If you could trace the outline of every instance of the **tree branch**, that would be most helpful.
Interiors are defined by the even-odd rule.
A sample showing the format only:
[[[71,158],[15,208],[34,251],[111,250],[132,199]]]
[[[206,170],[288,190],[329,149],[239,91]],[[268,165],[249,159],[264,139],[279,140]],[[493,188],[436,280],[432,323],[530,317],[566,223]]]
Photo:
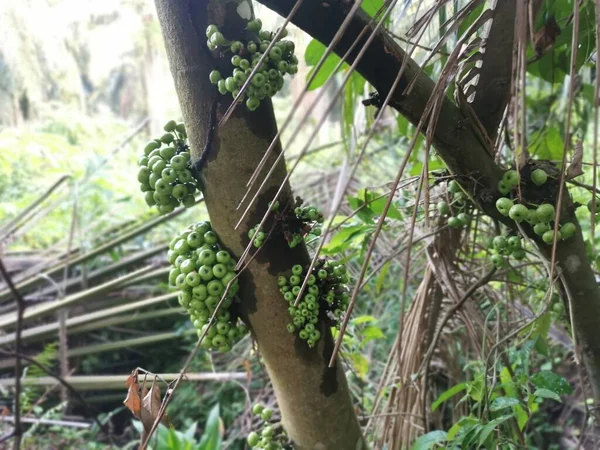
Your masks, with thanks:
[[[496,0],[488,36],[484,43],[484,51],[480,68],[473,70],[478,70],[479,76],[475,90],[475,96],[471,106],[492,140],[496,137],[499,125],[510,97],[512,66],[512,60],[515,26],[516,0]]]
[[[473,127],[449,98],[445,97],[437,118],[433,138],[434,147],[450,171],[456,175],[459,182],[468,190],[485,213],[512,228],[516,224],[498,213],[494,205],[498,197],[497,184],[502,175],[502,170],[493,162],[489,149],[478,139]],[[600,287],[597,285],[571,199],[567,197],[563,203],[560,215],[564,222],[570,221],[577,226],[577,233],[569,240],[557,243],[555,261],[563,272],[568,289],[573,292],[574,326],[582,349],[582,353],[594,393],[596,407],[600,409],[600,335],[597,331],[600,326]],[[390,104],[414,124],[418,123],[434,90],[434,83],[406,53],[384,31],[379,31],[358,66],[358,71],[381,93],[387,93],[404,63],[406,68]],[[293,23],[315,38],[328,45],[347,14],[350,3],[314,0],[306,0],[293,18]],[[365,27],[374,28],[366,14],[360,11],[351,21],[334,52],[342,56],[355,41],[360,41],[349,58],[352,63],[369,34],[359,39],[361,32]],[[258,0],[263,4],[285,17],[294,5],[296,0]],[[551,260],[551,249],[533,231],[531,226],[525,225],[523,229],[536,244],[546,259]],[[404,91],[411,81],[414,86],[408,95]],[[556,203],[555,195],[543,200]],[[528,177],[528,171],[521,174]]]

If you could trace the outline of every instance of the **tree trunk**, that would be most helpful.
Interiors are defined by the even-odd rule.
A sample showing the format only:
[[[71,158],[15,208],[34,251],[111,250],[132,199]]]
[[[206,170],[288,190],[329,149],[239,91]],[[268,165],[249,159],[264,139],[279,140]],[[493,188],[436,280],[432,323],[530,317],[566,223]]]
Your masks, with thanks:
[[[268,240],[240,279],[242,312],[252,331],[274,387],[281,411],[284,427],[298,449],[366,449],[353,407],[343,369],[339,362],[331,370],[327,365],[333,349],[333,339],[325,324],[320,325],[322,338],[316,348],[308,349],[306,343],[287,331],[286,326],[290,318],[277,284],[277,276],[283,273],[289,274],[293,264],[308,264],[306,247],[290,249],[282,238]],[[213,101],[218,98],[217,118],[221,117],[232,98],[218,95],[216,87],[209,82],[209,72],[220,65],[207,50],[205,32],[207,24],[216,24],[228,39],[242,38],[251,7],[248,0],[155,0],[172,73],[191,145],[192,161],[197,161],[206,142]],[[256,111],[250,112],[241,104],[226,123],[215,131],[207,163],[201,172],[206,204],[213,226],[225,247],[239,258],[248,243],[247,231],[260,220],[274,194],[286,176],[285,164],[281,163],[269,180],[254,210],[238,230],[233,229],[242,212],[235,209],[246,191],[245,185],[276,133],[276,124],[271,102],[265,99]],[[294,198],[287,182],[280,201],[282,206]],[[259,179],[263,178],[281,150],[279,144]]]
[[[563,290],[569,293],[570,299],[563,295],[563,300],[572,308],[573,326],[593,390],[595,407],[600,409],[600,301],[600,287],[597,283],[586,251],[580,227],[575,216],[572,201],[566,194],[561,213],[561,222],[573,222],[577,227],[577,232],[571,239],[557,242],[556,263],[562,275]],[[450,171],[456,175],[459,182],[468,190],[485,213],[513,228],[515,223],[498,213],[494,205],[499,195],[496,186],[502,175],[502,171],[494,162],[491,152],[476,134],[470,120],[464,116],[455,104],[446,96],[437,118],[433,141],[436,149]],[[406,68],[389,104],[414,124],[418,123],[433,92],[434,83],[420,68],[381,28],[356,68],[378,91],[383,99],[388,93],[404,62]],[[305,0],[292,19],[293,23],[326,45],[330,44],[335,34],[346,17],[351,6],[350,2],[323,2],[319,0]],[[366,27],[374,28],[365,14],[361,10],[350,22],[334,51],[342,57],[355,41],[359,40],[348,61],[353,62],[370,33],[359,39],[360,32]],[[295,0],[258,0],[263,4],[286,18],[295,4]],[[529,237],[536,242],[541,253],[549,260],[551,249],[533,231],[526,223],[523,227]],[[411,93],[405,94],[406,86],[415,81]],[[549,203],[556,203],[556,196],[542,200]],[[556,182],[556,195],[559,187]]]

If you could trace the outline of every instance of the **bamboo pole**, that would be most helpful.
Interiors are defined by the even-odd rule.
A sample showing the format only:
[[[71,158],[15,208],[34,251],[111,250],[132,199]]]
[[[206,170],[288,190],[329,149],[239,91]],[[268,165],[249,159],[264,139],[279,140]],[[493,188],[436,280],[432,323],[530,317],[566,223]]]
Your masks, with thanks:
[[[65,381],[78,390],[126,390],[126,381],[130,374],[125,375],[74,375],[63,377]],[[202,373],[189,373],[185,375],[185,380],[193,382],[202,382],[206,381],[215,382],[240,381],[247,379],[247,372],[204,372]],[[22,379],[23,386],[36,387],[51,387],[59,383],[54,377],[42,376],[44,377],[26,377]],[[14,377],[13,378],[0,379],[0,388],[13,388],[15,381]],[[168,382],[177,378],[180,373],[168,373],[164,374],[157,374],[159,377]],[[154,377],[150,376],[150,380]]]
[[[44,304],[28,308],[23,317],[24,321],[43,316],[56,311],[67,306],[71,306],[84,300],[87,300],[95,296],[107,293],[117,287],[122,286],[137,280],[137,277],[150,273],[154,268],[150,266],[148,266],[82,292],[77,293],[67,296],[62,300]],[[8,313],[0,317],[0,330],[9,327],[14,327],[16,323],[16,313]]]
[[[86,326],[95,325],[95,321],[99,321],[108,317],[116,319],[121,317],[118,315],[134,310],[162,303],[172,299],[176,298],[177,294],[173,292],[163,295],[98,311],[67,319],[66,324],[67,328],[81,328]],[[50,323],[27,329],[22,331],[22,340],[29,341],[38,339],[45,335],[56,333],[59,327],[58,322]],[[16,335],[14,332],[0,337],[0,345],[5,345],[14,343]],[[89,330],[95,328],[83,328],[81,331]]]

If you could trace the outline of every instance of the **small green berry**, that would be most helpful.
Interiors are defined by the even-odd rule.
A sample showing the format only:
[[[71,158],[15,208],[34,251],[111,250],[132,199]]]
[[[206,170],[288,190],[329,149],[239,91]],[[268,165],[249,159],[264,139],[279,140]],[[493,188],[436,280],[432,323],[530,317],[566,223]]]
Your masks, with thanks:
[[[260,101],[258,98],[254,97],[249,97],[246,102],[246,105],[249,110],[252,111],[256,110],[259,106],[260,105]]]
[[[503,180],[507,184],[511,187],[513,187],[519,184],[520,180],[520,178],[519,173],[515,170],[509,170],[504,173]]]
[[[500,250],[505,248],[508,246],[508,242],[506,238],[503,236],[496,236],[493,240],[493,245],[495,249]]]
[[[172,132],[174,131],[176,127],[176,122],[173,120],[171,120],[164,125],[164,130],[168,132]]]
[[[496,202],[496,207],[500,213],[506,216],[508,216],[510,212],[510,211],[514,204],[513,203],[509,198],[505,197],[500,197]]]
[[[210,26],[209,24],[206,30],[206,37],[209,38],[216,32],[218,31],[218,29],[216,25],[211,24]]]
[[[463,226],[463,224],[461,220],[457,217],[450,217],[448,220],[448,225],[452,228],[458,228],[462,226]]]
[[[512,206],[509,211],[509,217],[515,221],[515,222],[519,223],[523,221],[528,217],[529,213],[528,208],[525,206],[521,204],[517,204],[513,206]]]
[[[261,417],[264,421],[267,421],[271,419],[272,418],[273,412],[270,408],[264,408],[262,412]],[[263,434],[264,436],[264,431]]]
[[[545,243],[550,245],[551,244],[553,243],[555,235],[553,230],[548,230],[542,235],[542,239]],[[560,230],[558,233],[557,240],[560,240],[561,236],[560,235]]]
[[[249,434],[247,438],[247,442],[250,447],[254,447],[259,443],[260,439],[259,435],[255,432],[254,431],[250,433]]]
[[[448,185],[448,191],[452,193],[457,193],[462,192],[462,190],[459,184],[455,180],[451,180]]]
[[[536,210],[536,214],[538,219],[542,222],[549,222],[553,220],[555,216],[555,210],[553,205],[551,204],[541,204]]]
[[[533,230],[534,228],[534,233],[539,236],[541,236],[550,229],[550,227],[548,223],[542,222],[538,222],[540,223],[535,224]]]
[[[263,411],[264,408],[263,405],[259,404],[255,404],[252,409],[253,414],[258,415],[260,415]]]
[[[255,33],[259,33],[262,27],[262,21],[259,19],[253,19],[248,22],[248,23],[246,28],[250,31]]]
[[[546,172],[542,169],[535,169],[531,174],[531,179],[536,186],[540,186],[546,183],[548,177]]]
[[[223,78],[218,70],[214,70],[210,72],[209,77],[211,83],[214,84],[216,84]]]
[[[499,192],[503,195],[507,195],[511,190],[511,186],[503,180],[502,180],[498,183],[497,187]]]
[[[576,225],[571,222],[567,222],[562,225],[560,229],[561,237],[562,235],[562,240],[566,240],[570,238],[575,234],[576,230]]]

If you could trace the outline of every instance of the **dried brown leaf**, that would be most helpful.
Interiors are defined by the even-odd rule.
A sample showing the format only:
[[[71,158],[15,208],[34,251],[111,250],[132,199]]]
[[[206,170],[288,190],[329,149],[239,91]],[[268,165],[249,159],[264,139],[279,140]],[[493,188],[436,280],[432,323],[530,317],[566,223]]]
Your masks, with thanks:
[[[574,153],[570,164],[566,172],[566,180],[570,180],[575,178],[583,174],[584,172],[582,168],[583,158],[583,145],[582,140],[578,140],[578,141],[574,148]]]
[[[549,17],[543,27],[534,33],[534,46],[537,58],[539,58],[545,54],[554,44],[557,37],[561,34],[561,30],[554,17]]]
[[[140,419],[141,404],[141,400],[139,392],[139,385],[137,379],[137,371],[133,371],[131,375],[127,378],[126,382],[126,386],[128,389],[126,398],[123,403],[132,413],[136,418]]]

